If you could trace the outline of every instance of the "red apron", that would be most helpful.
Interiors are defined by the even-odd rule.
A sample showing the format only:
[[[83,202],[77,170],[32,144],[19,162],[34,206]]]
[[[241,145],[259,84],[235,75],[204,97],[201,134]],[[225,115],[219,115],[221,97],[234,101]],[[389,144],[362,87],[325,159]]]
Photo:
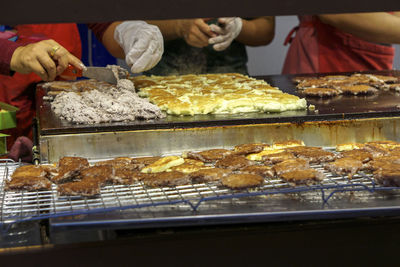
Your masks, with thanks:
[[[9,150],[18,136],[26,136],[32,139],[32,120],[35,115],[35,89],[36,83],[41,81],[40,77],[33,73],[29,74],[24,74],[16,73],[12,76],[0,75],[0,101],[10,104],[19,108],[17,115],[17,128],[1,131],[12,136],[7,139],[7,146]],[[77,57],[81,58],[81,45],[79,33],[76,24],[41,24],[39,25],[21,25],[14,27],[19,37],[17,42],[27,43],[31,43],[46,39],[52,39],[56,41]]]
[[[285,42],[285,44],[290,42],[291,36],[290,35],[297,31],[295,36],[292,41],[286,57],[282,73],[286,74],[336,72],[347,72],[371,70],[381,70],[392,69],[394,56],[394,47],[382,45],[365,41],[350,34],[345,33],[327,24],[323,23],[315,16],[300,16],[300,26],[291,32]]]

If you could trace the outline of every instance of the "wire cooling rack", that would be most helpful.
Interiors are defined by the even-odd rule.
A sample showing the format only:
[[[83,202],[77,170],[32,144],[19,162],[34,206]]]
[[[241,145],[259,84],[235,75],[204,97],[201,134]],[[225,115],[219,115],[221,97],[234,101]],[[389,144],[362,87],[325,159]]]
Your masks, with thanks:
[[[338,176],[326,171],[319,165],[311,166],[325,173],[325,178],[317,184],[311,185],[294,186],[278,178],[274,179],[265,179],[264,185],[254,189],[240,190],[233,190],[223,187],[216,182],[157,188],[148,188],[140,182],[132,185],[116,185],[106,186],[101,189],[101,194],[95,197],[67,197],[58,195],[55,184],[50,191],[19,192],[5,191],[5,182],[20,164],[5,160],[0,162],[0,224],[5,224],[25,221],[86,214],[147,207],[174,205],[185,205],[193,211],[197,211],[201,204],[208,201],[269,195],[301,193],[319,191],[322,203],[327,203],[336,192],[357,191],[364,191],[373,192],[379,190],[394,190],[399,188],[383,187],[375,184],[373,177],[364,173],[355,174],[350,180],[347,176]]]

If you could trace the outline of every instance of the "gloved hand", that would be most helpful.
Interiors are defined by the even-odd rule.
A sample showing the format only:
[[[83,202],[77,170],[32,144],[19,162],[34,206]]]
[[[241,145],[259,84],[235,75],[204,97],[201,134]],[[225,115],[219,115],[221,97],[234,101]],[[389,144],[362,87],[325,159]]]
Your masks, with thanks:
[[[209,44],[213,45],[213,49],[217,51],[221,51],[226,49],[239,34],[242,28],[242,19],[238,17],[232,17],[228,18],[219,18],[218,21],[221,26],[213,24],[210,25],[212,31],[219,35],[209,39]]]
[[[114,33],[114,38],[123,49],[125,53],[125,57],[126,63],[130,66],[133,73],[138,73],[152,68],[158,63],[162,56],[164,48],[163,41],[163,37],[157,26],[150,25],[143,21],[125,21],[117,26]]]
[[[9,158],[15,161],[19,161],[21,159],[22,162],[27,162],[31,163],[32,161],[32,152],[33,142],[28,138],[24,136],[19,136],[16,140],[12,147],[11,147],[10,151],[8,155]]]

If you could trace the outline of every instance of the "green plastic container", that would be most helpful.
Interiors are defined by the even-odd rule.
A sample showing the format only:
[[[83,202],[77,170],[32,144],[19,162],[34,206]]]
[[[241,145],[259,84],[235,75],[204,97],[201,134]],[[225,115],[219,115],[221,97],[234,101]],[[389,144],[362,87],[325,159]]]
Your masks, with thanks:
[[[18,108],[2,102],[0,102],[0,110],[1,108],[0,115],[0,130],[6,129],[15,128],[17,124],[16,119],[16,113],[18,110]]]

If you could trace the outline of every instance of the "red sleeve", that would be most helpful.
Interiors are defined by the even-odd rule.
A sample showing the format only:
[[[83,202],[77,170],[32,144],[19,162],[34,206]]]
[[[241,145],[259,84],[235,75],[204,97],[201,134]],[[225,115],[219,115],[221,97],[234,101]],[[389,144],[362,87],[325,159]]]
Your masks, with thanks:
[[[112,24],[112,22],[109,22],[105,23],[90,23],[86,25],[92,30],[96,37],[101,43],[104,33],[108,27]]]
[[[23,45],[23,44],[16,43],[8,40],[0,39],[0,74],[7,75],[11,75],[10,64],[11,59],[14,52],[16,48]]]

